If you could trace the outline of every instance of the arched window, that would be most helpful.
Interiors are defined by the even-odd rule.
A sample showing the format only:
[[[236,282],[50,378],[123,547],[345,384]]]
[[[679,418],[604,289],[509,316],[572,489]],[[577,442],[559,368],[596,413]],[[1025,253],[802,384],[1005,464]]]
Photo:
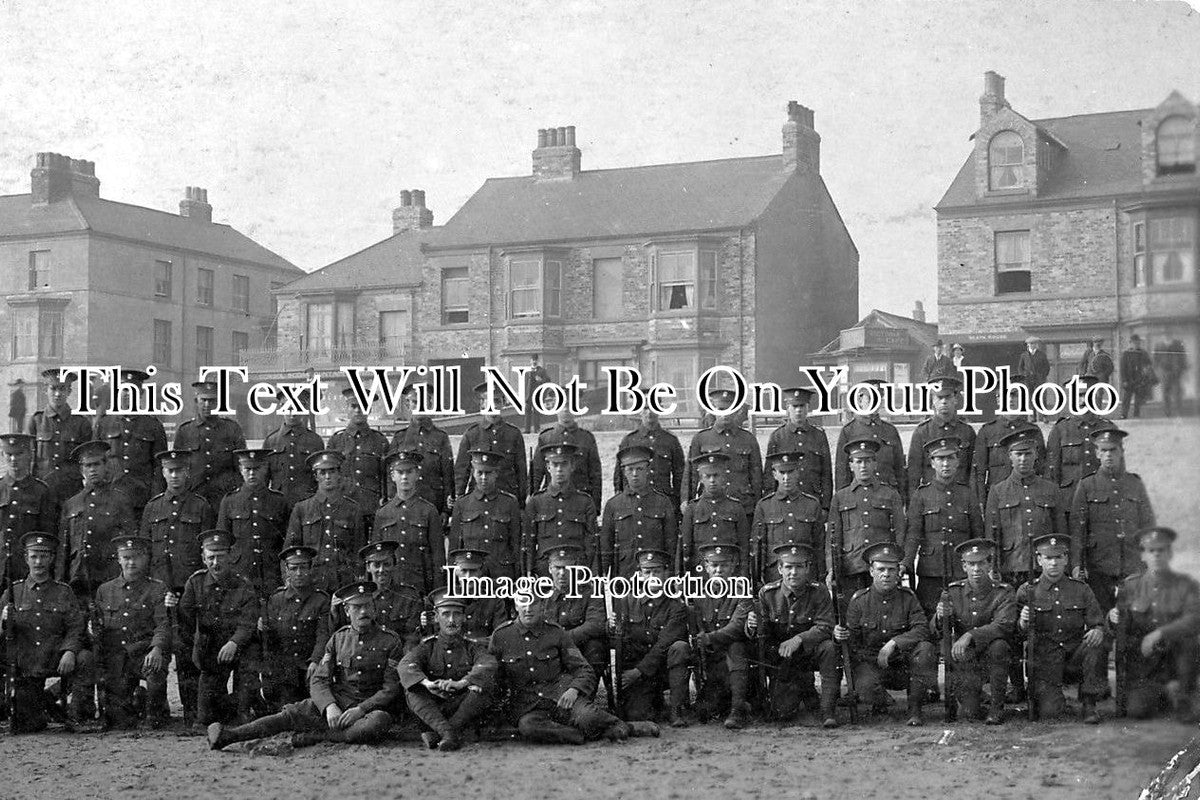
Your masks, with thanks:
[[[1024,158],[1024,142],[1015,131],[1007,130],[995,135],[990,142],[988,155],[989,163],[989,189],[1019,188],[1021,181],[1021,169]]]
[[[1195,172],[1195,135],[1192,121],[1182,116],[1171,116],[1162,121],[1158,127],[1156,134],[1157,168],[1158,174],[1174,174]]]

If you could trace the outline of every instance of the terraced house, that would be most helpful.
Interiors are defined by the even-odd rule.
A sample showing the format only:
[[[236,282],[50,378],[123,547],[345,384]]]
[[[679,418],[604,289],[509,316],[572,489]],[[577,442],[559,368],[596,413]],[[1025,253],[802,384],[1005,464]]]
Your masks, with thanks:
[[[260,366],[262,372],[311,366],[318,370],[392,342],[409,363],[460,365],[468,388],[482,365],[523,366],[537,353],[553,378],[564,380],[577,373],[594,386],[601,366],[634,365],[652,380],[671,382],[686,400],[701,370],[726,363],[753,379],[793,383],[807,353],[814,352],[857,318],[858,254],[820,174],[820,142],[811,109],[790,102],[779,152],[756,157],[584,171],[574,126],[539,130],[528,175],[490,179],[442,226],[434,228],[421,192],[403,196],[394,237],[281,289],[280,351],[294,354]]]
[[[1012,107],[1006,98],[1004,78],[989,71],[980,100],[980,120],[973,149],[937,207],[938,236],[939,329],[943,339],[967,343],[975,364],[1016,365],[1026,335],[1035,334],[1044,339],[1054,381],[1073,375],[1089,336],[1103,336],[1114,359],[1136,333],[1150,352],[1162,343],[1181,340],[1192,364],[1200,350],[1200,284],[1197,280],[1197,228],[1200,217],[1200,179],[1195,161],[1200,145],[1197,105],[1174,90],[1155,107],[1031,120]],[[1185,397],[1197,397],[1200,372],[1193,367],[1183,375]]]

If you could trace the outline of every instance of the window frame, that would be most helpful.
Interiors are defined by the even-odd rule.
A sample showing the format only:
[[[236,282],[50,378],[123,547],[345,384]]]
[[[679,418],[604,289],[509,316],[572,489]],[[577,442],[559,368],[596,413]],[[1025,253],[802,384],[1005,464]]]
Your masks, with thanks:
[[[215,270],[204,267],[197,267],[197,292],[196,299],[197,305],[212,308],[214,305],[215,293]],[[204,285],[204,280],[207,275],[207,286]]]
[[[1194,174],[1196,169],[1195,121],[1181,114],[1172,114],[1161,120],[1155,130],[1155,160],[1156,174],[1160,176],[1188,174]],[[1179,133],[1170,133],[1170,141],[1174,142],[1175,157],[1168,163],[1164,163],[1164,149],[1162,145],[1164,138],[1163,128],[1169,124],[1180,122],[1186,130]]]
[[[1023,184],[1022,169],[1024,165],[1025,141],[1018,132],[1009,127],[996,133],[989,139],[987,149],[987,162],[988,190],[993,191],[1005,191],[1022,188]],[[1012,161],[997,162],[997,140],[1010,135],[1020,142],[1020,156],[1018,160]],[[996,178],[996,172],[1001,169],[1015,169],[1015,181],[1009,185],[998,185]],[[1013,146],[1003,148],[1007,151],[1006,156],[1012,155]]]
[[[51,359],[62,359],[64,355],[65,321],[65,314],[62,307],[43,307],[38,308],[37,325],[37,353],[40,358]]]
[[[173,359],[172,324],[170,320],[164,320],[155,318],[152,324],[152,351],[153,363],[160,368],[171,368]],[[160,337],[160,333],[165,333],[165,339]]]
[[[513,319],[521,319],[542,316],[544,305],[544,286],[542,264],[542,258],[513,258],[509,259],[508,270],[508,318]],[[527,293],[535,300],[533,310],[517,312],[516,292],[521,292],[523,297]],[[533,283],[517,285],[514,280],[514,274],[518,267],[529,269],[535,279]]]
[[[993,237],[994,283],[995,295],[1020,294],[1027,294],[1032,292],[1032,238],[1030,229],[1017,229],[1013,230],[993,231]],[[1015,241],[1022,234],[1025,241],[1025,252],[1026,260],[1018,262],[1001,262],[1001,238],[1013,237]],[[1021,285],[1026,288],[1002,288],[1004,284],[1001,276],[1008,275],[1016,275],[1025,274],[1026,281]]]
[[[1146,268],[1148,253],[1148,227],[1146,219],[1132,222],[1133,251],[1132,286],[1141,287],[1148,285],[1148,275]]]
[[[154,287],[154,296],[157,298],[171,298],[173,291],[173,262],[162,259],[155,259]],[[163,269],[165,266],[165,276]]]
[[[49,287],[49,280],[51,267],[50,258],[51,250],[29,250],[27,281],[27,290],[32,291],[37,289]],[[42,267],[38,267],[38,262],[44,255],[44,263]]]
[[[37,327],[38,319],[26,310],[22,309],[14,309],[12,317],[11,360],[32,359],[37,357],[39,344]]]
[[[453,325],[466,324],[470,322],[470,266],[443,266],[440,272],[441,300],[441,325]],[[462,304],[452,306],[447,303],[448,291],[448,286],[458,286],[461,281],[463,289],[462,294]],[[451,317],[459,314],[463,315],[461,319]],[[449,273],[454,273],[452,277]]]
[[[596,320],[613,320],[621,318],[624,277],[624,257],[599,257],[592,259],[591,271],[592,275],[592,318]],[[605,264],[611,266],[615,262],[617,269],[619,281],[613,283],[606,279],[602,280],[598,273],[598,265]],[[599,302],[604,290],[611,291],[615,289],[615,303],[611,303],[612,309],[611,313],[606,309],[602,309]]]
[[[715,312],[719,310],[720,300],[717,287],[720,273],[720,248],[715,243],[694,242],[684,245],[659,245],[652,256],[651,296],[650,301],[653,312],[657,314],[689,314]],[[687,279],[663,281],[663,259],[685,255],[690,263],[683,273]],[[664,290],[673,287],[683,287],[686,305],[670,309]]]
[[[251,281],[249,275],[232,274],[232,306],[234,310],[239,311],[245,314],[250,314]],[[244,288],[244,292],[239,290]]]
[[[231,332],[231,363],[237,365],[242,363],[244,351],[249,349],[250,340],[248,332],[233,330]],[[241,340],[239,343],[239,336]]]
[[[1152,216],[1147,219],[1146,235],[1148,279],[1151,284],[1170,286],[1174,285],[1183,286],[1194,283],[1196,278],[1197,222],[1195,212],[1190,213]],[[1180,277],[1169,277],[1164,273],[1168,265],[1160,262],[1159,256],[1163,255],[1169,258],[1171,254],[1180,255],[1191,263],[1180,263]],[[1166,244],[1160,246],[1155,243],[1160,237],[1163,225],[1177,226],[1188,229],[1186,236],[1177,237],[1172,233]]]
[[[210,326],[202,326],[198,325],[195,329],[195,357],[197,367],[214,366],[215,354],[215,340],[214,328]],[[202,349],[202,341],[206,341],[206,347],[207,353]]]

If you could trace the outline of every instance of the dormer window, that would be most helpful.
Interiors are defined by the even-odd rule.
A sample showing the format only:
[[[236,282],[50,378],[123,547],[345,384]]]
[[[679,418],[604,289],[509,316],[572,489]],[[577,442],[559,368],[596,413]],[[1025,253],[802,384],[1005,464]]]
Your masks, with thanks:
[[[1013,131],[1007,130],[995,135],[990,142],[988,154],[989,166],[989,188],[993,190],[1019,188],[1024,156],[1024,143],[1020,135]]]
[[[1157,171],[1159,175],[1190,173],[1195,172],[1195,137],[1192,120],[1182,116],[1171,116],[1161,122],[1156,133]]]

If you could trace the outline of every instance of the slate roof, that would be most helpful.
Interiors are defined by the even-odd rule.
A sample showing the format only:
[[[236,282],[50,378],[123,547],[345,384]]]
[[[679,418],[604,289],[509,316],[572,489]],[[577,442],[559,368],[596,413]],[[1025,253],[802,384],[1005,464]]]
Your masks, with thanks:
[[[442,228],[430,228],[406,231],[392,236],[336,261],[290,283],[278,290],[287,293],[305,293],[384,286],[392,288],[417,285],[421,282],[423,257],[421,248],[423,244],[437,241]]]
[[[34,206],[30,194],[0,196],[0,237],[47,235],[83,231],[111,235],[170,248],[180,248],[210,254],[216,257],[267,265],[300,275],[304,272],[282,257],[226,224],[200,222],[167,212],[93,197],[75,196],[44,205]]]
[[[847,330],[858,328],[892,328],[906,331],[913,343],[926,349],[931,348],[938,336],[938,326],[933,323],[921,322],[914,319],[875,309]],[[838,336],[819,350],[816,354],[833,354],[841,351],[841,332]]]
[[[1143,192],[1141,157],[1141,120],[1153,113],[1152,108],[1033,120],[1033,124],[1060,142],[1067,150],[1055,154],[1053,167],[1045,183],[1038,193],[1038,199],[1068,199],[1123,195]],[[980,204],[975,195],[974,176],[974,153],[967,159],[938,205],[939,209]]]
[[[434,249],[490,244],[530,243],[736,228],[754,222],[793,174],[784,172],[781,155],[585,171],[571,179],[541,180],[528,176],[489,179],[443,227]]]

